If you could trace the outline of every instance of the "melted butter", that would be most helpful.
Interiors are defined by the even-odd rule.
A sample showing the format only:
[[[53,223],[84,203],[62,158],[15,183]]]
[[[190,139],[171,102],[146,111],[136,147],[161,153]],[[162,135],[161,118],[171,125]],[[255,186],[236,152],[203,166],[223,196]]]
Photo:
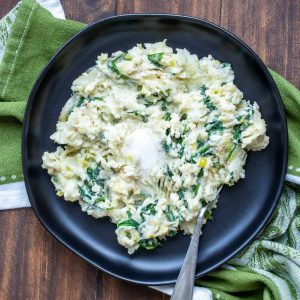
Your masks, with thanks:
[[[134,131],[126,137],[122,151],[124,155],[129,155],[133,156],[137,160],[138,160],[140,164],[141,170],[146,171],[150,170],[159,163],[161,156],[161,150],[159,138],[153,133],[151,129],[147,128],[141,128]]]

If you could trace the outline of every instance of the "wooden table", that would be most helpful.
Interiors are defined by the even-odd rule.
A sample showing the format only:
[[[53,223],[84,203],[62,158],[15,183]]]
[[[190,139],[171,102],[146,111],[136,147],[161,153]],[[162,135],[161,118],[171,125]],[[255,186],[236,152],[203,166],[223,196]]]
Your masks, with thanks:
[[[151,299],[158,300],[169,299],[169,297],[146,287],[134,285],[114,278],[99,271],[85,262],[56,241],[53,237],[48,234],[39,222],[31,209],[20,209],[0,212],[0,299],[25,299],[34,300],[38,299],[79,300],[99,299],[108,300],[136,300]],[[294,0],[183,0],[91,0],[62,0],[67,18],[73,19],[88,23],[112,15],[128,13],[168,13],[190,15],[211,21],[228,29],[244,40],[259,55],[266,65],[280,73],[299,88],[300,84],[300,0]],[[16,4],[17,0],[0,0],[0,18],[4,15]]]

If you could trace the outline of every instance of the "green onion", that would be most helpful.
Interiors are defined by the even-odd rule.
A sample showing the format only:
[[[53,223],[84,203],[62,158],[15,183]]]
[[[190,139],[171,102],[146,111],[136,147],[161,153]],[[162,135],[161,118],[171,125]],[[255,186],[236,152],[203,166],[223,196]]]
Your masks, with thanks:
[[[171,120],[171,115],[168,111],[164,116],[164,120],[169,121]]]
[[[129,78],[127,75],[121,73],[121,72],[118,68],[116,64],[121,61],[125,59],[126,61],[126,53],[122,53],[122,54],[116,57],[117,58],[112,58],[108,61],[107,66],[110,70],[116,74],[121,78],[128,81],[129,83],[136,84],[138,83],[138,81],[134,79]]]
[[[148,116],[142,114],[142,112],[137,110],[132,110],[134,111],[127,111],[127,113],[132,114],[136,117],[140,117],[145,124],[148,120]]]
[[[105,197],[103,196],[101,196],[97,198],[95,202],[97,203],[98,202],[105,202]]]
[[[137,228],[139,227],[139,223],[136,221],[132,219],[128,219],[128,220],[121,221],[117,224],[117,228],[122,227],[132,227]]]
[[[201,154],[205,154],[210,147],[210,146],[211,145],[207,144],[198,149],[198,153]]]
[[[165,211],[164,212],[169,222],[173,222],[177,219],[176,218],[171,210],[171,206],[169,205],[167,205],[167,207]]]
[[[163,54],[165,53],[157,53],[153,54],[150,54],[147,56],[149,61],[159,68],[162,67],[161,61],[163,57]]]
[[[226,161],[228,161],[230,159],[234,152],[236,148],[236,144],[234,144],[229,151],[227,157],[226,156]]]
[[[184,128],[183,133],[184,134],[188,133],[190,130],[187,124],[186,124]]]
[[[91,97],[93,98],[88,98],[88,102],[97,101],[103,101],[103,98],[101,97]]]
[[[76,107],[78,107],[82,106],[83,102],[84,104],[85,98],[81,97],[76,104]]]
[[[194,185],[193,187],[192,185],[192,190],[195,195],[197,195],[200,185]]]

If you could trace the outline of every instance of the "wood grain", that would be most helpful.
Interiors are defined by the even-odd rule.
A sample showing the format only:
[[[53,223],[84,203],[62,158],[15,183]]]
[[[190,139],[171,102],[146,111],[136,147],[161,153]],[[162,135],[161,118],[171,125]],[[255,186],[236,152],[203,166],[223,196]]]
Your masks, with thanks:
[[[8,13],[19,1],[17,0],[0,0],[0,19]]]
[[[90,300],[94,299],[109,300],[144,300],[148,299],[165,300],[170,298],[146,287],[134,285],[114,278],[97,270],[72,253],[48,234],[39,222],[30,209],[19,209],[19,210],[0,212],[0,299],[7,299],[20,300],[27,299]],[[286,77],[300,88],[300,1],[292,0],[276,0],[272,1],[262,0],[129,0],[61,0],[68,18],[88,23],[112,15],[130,13],[169,13],[189,15],[205,19],[225,27],[243,39],[249,46],[253,48],[266,64]],[[0,0],[0,17],[4,16],[15,4],[18,0]]]
[[[262,0],[240,1],[222,0],[222,9],[220,25],[226,28],[237,35],[251,47],[261,58],[266,65],[281,74],[298,87],[300,87],[300,17],[300,1],[290,0],[274,0],[271,2]],[[234,14],[233,18],[233,12],[239,12]]]

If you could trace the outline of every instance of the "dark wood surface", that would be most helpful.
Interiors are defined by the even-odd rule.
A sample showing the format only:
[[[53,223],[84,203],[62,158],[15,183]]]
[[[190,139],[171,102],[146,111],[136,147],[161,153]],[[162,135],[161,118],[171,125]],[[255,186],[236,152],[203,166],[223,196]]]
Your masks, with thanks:
[[[0,299],[28,299],[89,300],[93,299],[114,300],[143,300],[148,299],[165,300],[170,298],[149,288],[135,285],[121,281],[103,273],[88,264],[68,250],[47,233],[35,216],[31,209],[19,209],[17,210],[0,212]],[[244,40],[261,58],[267,66],[272,68],[284,76],[299,88],[300,84],[300,0],[294,0],[187,0],[97,0],[62,0],[67,18],[89,23],[107,16],[128,13],[169,13],[189,15],[202,18],[211,21],[228,29]],[[4,15],[16,4],[17,0],[0,0],[0,18]]]

